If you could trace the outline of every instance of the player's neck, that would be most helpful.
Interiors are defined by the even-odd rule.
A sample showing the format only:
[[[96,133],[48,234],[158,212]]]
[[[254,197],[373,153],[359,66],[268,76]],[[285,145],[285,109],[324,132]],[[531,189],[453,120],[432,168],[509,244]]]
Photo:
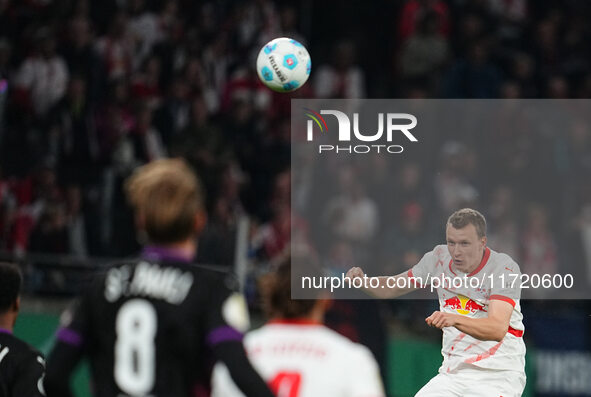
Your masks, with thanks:
[[[15,320],[15,316],[10,313],[7,313],[0,315],[0,330],[8,331],[8,332],[12,333],[13,331]]]
[[[162,249],[168,251],[173,252],[178,255],[189,260],[191,260],[195,257],[197,249],[197,241],[193,237],[182,242],[171,243],[167,244],[151,244],[148,246]]]
[[[311,324],[315,325],[324,324],[325,310],[322,305],[317,303],[308,314],[305,314],[300,317],[292,318],[286,318],[281,315],[271,319],[269,323],[278,323],[301,324]]]
[[[323,323],[324,321],[325,314],[326,310],[324,302],[320,302],[315,305],[310,313],[307,317],[311,321],[319,323]]]
[[[466,273],[470,274],[476,270],[479,267],[483,260],[485,255],[486,255],[486,247],[484,247],[482,251],[482,254],[478,261],[469,269],[468,270]]]

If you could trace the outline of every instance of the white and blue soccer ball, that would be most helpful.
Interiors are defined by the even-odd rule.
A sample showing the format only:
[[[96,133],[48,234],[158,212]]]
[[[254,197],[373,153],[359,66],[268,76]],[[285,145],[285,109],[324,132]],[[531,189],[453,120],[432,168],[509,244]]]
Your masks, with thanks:
[[[295,90],[302,86],[308,79],[311,71],[311,59],[307,50],[302,44],[295,40],[289,38],[282,37],[273,40],[266,44],[260,51],[257,58],[256,66],[258,75],[260,79],[266,86],[275,91],[280,92],[290,92]]]

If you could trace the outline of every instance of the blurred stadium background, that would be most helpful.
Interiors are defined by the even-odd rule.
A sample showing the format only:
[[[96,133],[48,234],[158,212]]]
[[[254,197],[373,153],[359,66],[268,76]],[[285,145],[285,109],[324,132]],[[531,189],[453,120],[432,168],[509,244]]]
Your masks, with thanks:
[[[369,1],[171,0],[1,0],[0,9],[0,258],[20,262],[26,273],[26,298],[16,334],[48,352],[60,312],[93,270],[116,258],[134,255],[139,247],[131,214],[122,194],[121,183],[135,167],[162,156],[184,156],[207,185],[210,222],[200,242],[199,261],[231,268],[238,265],[255,320],[259,320],[255,276],[266,270],[289,243],[291,219],[289,98],[591,98],[591,2],[574,0],[379,0]],[[439,149],[439,163],[406,162],[397,170],[377,169],[375,183],[386,180],[400,187],[387,207],[368,185],[363,200],[380,219],[366,219],[366,235],[348,237],[376,248],[399,258],[400,267],[407,267],[443,238],[442,219],[460,205],[474,205],[488,217],[491,247],[512,255],[525,271],[586,268],[588,283],[591,273],[591,132],[587,124],[552,133],[515,129],[498,131],[483,142],[445,142]],[[411,396],[434,374],[440,363],[440,332],[428,329],[422,320],[435,308],[435,302],[413,301],[389,302],[337,301],[328,317],[329,325],[345,335],[370,347],[380,362],[390,396]],[[528,352],[528,396],[591,396],[591,305],[589,301],[523,302]],[[296,38],[307,46],[313,61],[311,81],[292,95],[274,94],[259,83],[253,65],[259,46],[280,35]],[[333,260],[348,263],[355,254],[346,243],[333,248]],[[77,379],[80,396],[89,388],[85,373]]]

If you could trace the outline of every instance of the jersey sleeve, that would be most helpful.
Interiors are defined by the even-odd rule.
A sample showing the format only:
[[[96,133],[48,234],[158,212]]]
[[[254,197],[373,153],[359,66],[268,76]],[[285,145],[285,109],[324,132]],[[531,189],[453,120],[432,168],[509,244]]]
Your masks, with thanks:
[[[351,397],[384,397],[385,393],[381,377],[379,368],[375,359],[370,351],[364,346],[358,345],[355,353],[355,357],[350,362],[355,364],[352,368],[352,372],[348,378],[350,394],[347,394]]]
[[[521,294],[520,282],[521,274],[519,266],[507,256],[507,263],[501,262],[499,266],[495,269],[491,287],[490,300],[501,300],[511,304],[514,307],[516,303],[520,298]]]
[[[266,397],[274,396],[264,381],[252,366],[248,359],[242,343],[243,333],[249,326],[247,307],[244,298],[236,291],[234,279],[228,276],[211,283],[212,299],[211,306],[208,312],[206,330],[207,338],[206,342],[212,348],[215,358],[225,364],[232,379],[238,388],[245,394],[249,396]]]
[[[56,342],[61,342],[77,349],[82,349],[85,343],[87,343],[90,334],[91,326],[90,322],[91,304],[92,297],[88,294],[85,295],[73,302],[62,314],[60,318],[60,325],[56,334]]]
[[[60,321],[60,326],[56,334],[55,344],[48,357],[46,375],[44,384],[48,397],[69,397],[73,395],[70,386],[70,378],[76,366],[83,356],[86,346],[91,342],[89,341],[92,329],[90,317],[91,309],[91,304],[93,297],[92,293],[101,282],[101,278],[92,285],[87,293],[73,303],[62,315]]]
[[[31,352],[20,364],[17,375],[12,388],[12,396],[33,397],[41,397],[45,396],[45,392],[43,383],[43,379],[45,374],[45,360],[40,354]]]
[[[441,262],[442,250],[446,248],[443,246],[437,246],[431,251],[426,253],[419,262],[408,271],[407,275],[414,278],[417,285],[422,286],[429,285],[432,277],[436,276],[437,264]]]
[[[227,367],[222,363],[217,363],[214,367],[212,374],[212,380],[211,384],[212,388],[211,393],[211,397],[245,397],[243,393],[239,390],[233,382]]]

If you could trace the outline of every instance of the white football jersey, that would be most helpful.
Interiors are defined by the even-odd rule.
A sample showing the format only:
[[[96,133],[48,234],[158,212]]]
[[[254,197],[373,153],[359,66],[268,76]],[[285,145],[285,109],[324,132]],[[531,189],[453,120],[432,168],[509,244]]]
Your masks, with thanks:
[[[522,337],[524,330],[520,305],[520,268],[507,254],[497,253],[487,247],[479,267],[469,274],[460,272],[452,266],[453,262],[446,245],[439,245],[429,252],[409,271],[408,275],[425,284],[436,286],[435,282],[440,283],[441,287],[437,289],[441,311],[476,318],[488,317],[488,308],[490,300],[500,300],[510,303],[513,307],[508,331],[502,341],[480,341],[454,327],[443,327],[443,340],[442,347],[443,363],[438,372],[453,373],[466,367],[478,367],[487,369],[524,371],[526,349]],[[453,281],[444,285],[439,281],[444,279]],[[454,286],[453,280],[458,281]]]
[[[371,352],[364,346],[353,342],[320,324],[296,320],[290,321],[272,322],[246,335],[244,343],[249,359],[255,368],[267,382],[278,397],[316,397],[320,396],[343,397],[381,397],[385,396],[378,366]],[[225,365],[218,363],[214,368],[212,382],[212,397],[244,397],[234,384]]]

